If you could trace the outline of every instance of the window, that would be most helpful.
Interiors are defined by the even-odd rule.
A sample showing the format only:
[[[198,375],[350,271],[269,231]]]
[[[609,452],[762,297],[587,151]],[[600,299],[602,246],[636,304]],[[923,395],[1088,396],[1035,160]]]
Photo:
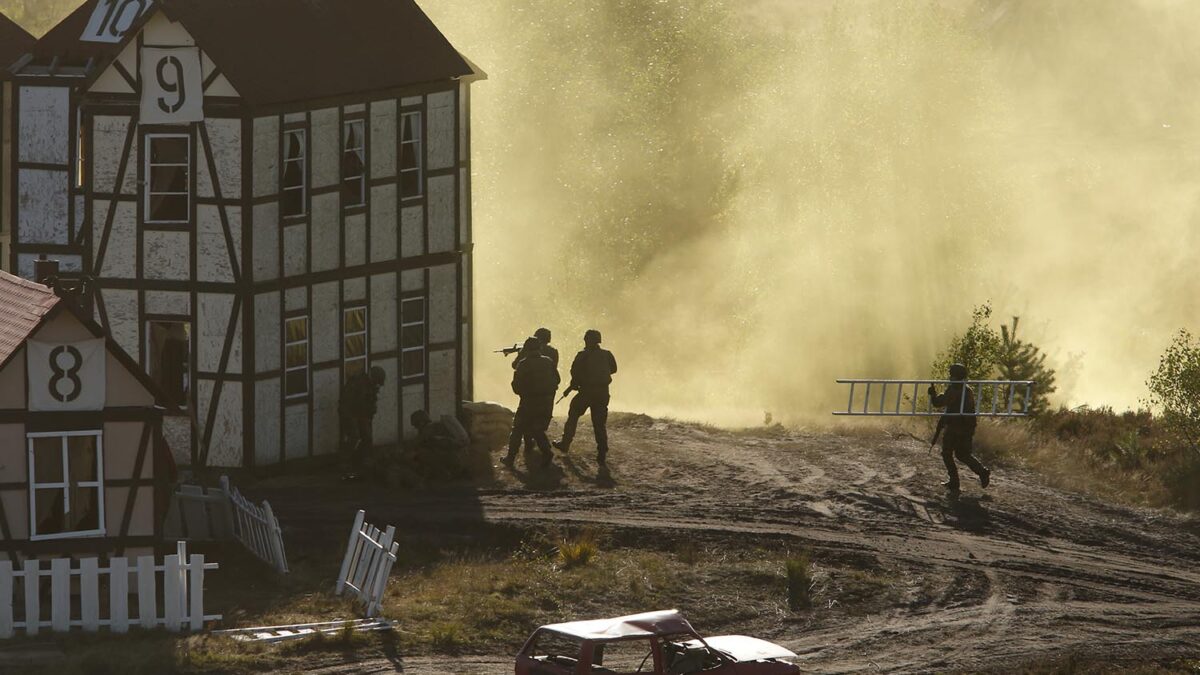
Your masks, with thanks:
[[[74,432],[28,433],[28,446],[30,526],[30,540],[51,539],[104,534],[102,435],[100,431],[72,431]]]
[[[420,111],[401,114],[400,174],[401,190],[402,198],[407,199],[419,197],[423,194],[422,183],[422,150],[421,143],[422,119]]]
[[[367,311],[366,307],[347,308],[344,312],[343,341],[344,375],[346,379],[366,371],[368,363],[367,330]]]
[[[425,298],[413,298],[402,300],[401,305],[401,341],[402,377],[406,378],[419,377],[425,375],[425,353],[426,349],[425,332]]]
[[[76,116],[77,133],[76,142],[75,186],[79,188],[83,187],[85,178],[84,174],[86,165],[85,158],[85,140],[83,122],[82,108],[78,108]]]
[[[184,135],[147,135],[148,149],[146,157],[146,191],[145,215],[147,223],[187,223],[190,219],[190,136]]]
[[[596,666],[602,666],[608,672],[625,674],[630,673],[655,672],[655,666],[651,642],[646,639],[635,639],[593,644],[592,662]]]
[[[309,388],[308,378],[309,364],[309,327],[308,316],[285,319],[285,394],[287,398],[301,397],[308,394]]]
[[[306,212],[307,180],[306,153],[306,131],[302,129],[284,131],[284,159],[282,183],[282,216],[287,217],[303,216]]]
[[[147,328],[147,370],[151,379],[159,386],[169,403],[186,408],[190,401],[191,346],[189,321],[148,321]]]
[[[365,120],[357,119],[344,122],[344,132],[342,166],[342,203],[344,207],[354,207],[364,205],[366,201],[365,186]]]

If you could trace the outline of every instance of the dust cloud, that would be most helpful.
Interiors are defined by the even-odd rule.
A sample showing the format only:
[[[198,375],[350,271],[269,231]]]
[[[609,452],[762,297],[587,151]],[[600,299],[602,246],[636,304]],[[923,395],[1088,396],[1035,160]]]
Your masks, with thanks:
[[[842,400],[836,376],[925,377],[934,353],[969,322],[971,307],[990,300],[998,320],[1019,313],[1024,337],[1035,340],[1061,369],[1059,402],[1136,408],[1161,350],[1178,327],[1198,328],[1200,227],[1196,207],[1200,183],[1200,4],[1186,0],[951,0],[919,2],[796,0],[418,0],[452,42],[490,75],[474,87],[477,397],[511,402],[509,361],[491,352],[548,325],[568,364],[585,328],[600,328],[622,367],[614,385],[614,407],[730,424],[758,424],[767,410],[781,421],[822,420]]]

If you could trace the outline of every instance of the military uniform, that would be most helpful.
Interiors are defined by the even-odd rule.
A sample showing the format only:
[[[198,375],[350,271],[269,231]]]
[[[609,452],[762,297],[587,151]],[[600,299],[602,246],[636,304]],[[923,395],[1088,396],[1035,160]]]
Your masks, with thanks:
[[[568,418],[564,426],[563,438],[555,445],[566,452],[573,440],[579,419],[590,410],[596,443],[599,463],[605,465],[608,449],[606,424],[610,399],[609,387],[612,381],[612,375],[617,372],[617,364],[612,353],[602,348],[597,343],[588,345],[579,352],[572,363],[570,388],[578,392],[570,404]]]
[[[505,463],[512,463],[515,459],[522,438],[528,436],[532,438],[544,455],[543,465],[548,465],[552,459],[550,444],[546,434],[553,414],[554,397],[561,380],[551,359],[539,353],[535,345],[532,349],[528,343],[519,358],[512,382],[512,389],[520,398],[510,435],[508,453],[504,459]]]
[[[982,483],[986,488],[990,471],[972,454],[974,433],[977,425],[976,408],[974,393],[970,386],[963,382],[955,382],[948,387],[945,392],[939,395],[931,392],[931,401],[933,406],[947,409],[939,421],[939,428],[944,429],[942,440],[942,457],[948,473],[947,487],[952,490],[957,490],[959,486],[959,476],[955,459],[961,461],[980,477]]]
[[[353,469],[360,468],[364,455],[373,447],[373,418],[377,411],[378,393],[383,381],[377,381],[365,372],[360,372],[347,380],[343,385],[339,402],[339,411],[343,448]]]

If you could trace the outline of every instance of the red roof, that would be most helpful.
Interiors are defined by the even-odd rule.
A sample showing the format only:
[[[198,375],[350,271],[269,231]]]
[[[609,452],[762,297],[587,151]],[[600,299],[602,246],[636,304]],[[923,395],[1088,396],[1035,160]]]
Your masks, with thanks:
[[[47,313],[61,300],[49,287],[0,271],[0,365],[4,365],[40,324]]]

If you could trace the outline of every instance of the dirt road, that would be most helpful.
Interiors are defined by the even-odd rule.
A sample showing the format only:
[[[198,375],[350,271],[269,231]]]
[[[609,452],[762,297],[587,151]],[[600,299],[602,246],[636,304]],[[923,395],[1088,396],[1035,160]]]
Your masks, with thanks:
[[[411,526],[476,521],[517,524],[597,524],[630,531],[694,533],[738,547],[764,537],[790,539],[814,550],[814,556],[854,555],[901,572],[902,600],[887,611],[810,628],[798,623],[779,623],[769,636],[800,654],[800,667],[815,672],[914,672],[1010,668],[1023,660],[1079,653],[1120,662],[1200,656],[1200,520],[1166,512],[1120,507],[1046,487],[1033,473],[998,469],[987,492],[966,478],[961,498],[949,500],[937,483],[944,478],[939,459],[913,438],[876,431],[850,436],[782,431],[749,435],[627,416],[612,429],[611,477],[598,478],[591,445],[581,441],[548,472],[498,471],[494,486],[475,490],[428,491],[399,496],[334,485],[327,497],[368,502],[381,519]],[[289,486],[261,489],[283,517],[333,531],[344,527],[344,518]],[[511,656],[497,655],[450,661],[437,658],[404,659],[403,672],[511,673]],[[395,664],[378,663],[379,672],[395,672]]]

